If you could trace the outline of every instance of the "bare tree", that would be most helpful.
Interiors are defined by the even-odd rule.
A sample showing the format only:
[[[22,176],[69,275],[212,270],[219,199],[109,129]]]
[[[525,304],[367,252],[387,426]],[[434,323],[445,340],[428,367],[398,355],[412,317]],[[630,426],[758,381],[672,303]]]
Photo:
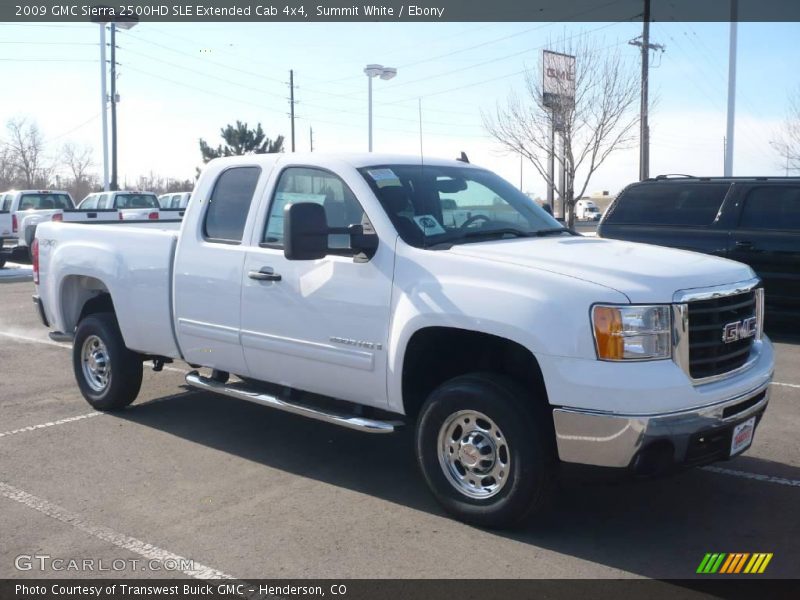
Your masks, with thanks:
[[[50,176],[50,169],[44,165],[44,140],[35,122],[28,123],[27,118],[15,118],[8,121],[7,126],[9,137],[7,144],[11,161],[16,171],[21,185],[30,188],[47,186]]]
[[[10,150],[6,144],[2,143],[0,146],[0,191],[15,187],[16,181],[16,169],[12,159]]]
[[[68,141],[63,147],[61,153],[61,161],[66,167],[72,178],[65,187],[77,201],[87,195],[92,191],[96,184],[96,177],[89,171],[93,167],[92,150],[89,146],[80,146]]]
[[[614,150],[631,147],[635,142],[635,127],[639,120],[635,107],[639,100],[639,78],[617,49],[609,50],[590,43],[584,35],[573,42],[566,40],[550,44],[558,51],[575,57],[575,72],[557,79],[566,91],[568,77],[574,79],[574,100],[561,100],[555,107],[546,105],[543,93],[542,65],[526,72],[526,87],[522,94],[511,93],[505,105],[498,104],[494,115],[483,113],[484,128],[505,150],[522,156],[529,161],[549,185],[553,185],[557,195],[565,199],[568,227],[574,226],[574,201],[583,196],[594,173]],[[551,178],[548,167],[548,158],[551,151],[551,130],[554,126],[562,132],[563,153],[555,152],[556,165],[564,169],[565,175],[563,185],[557,174]]]
[[[781,166],[786,168],[787,176],[789,171],[793,171],[800,170],[800,88],[789,98],[789,111],[783,127],[781,130],[771,142],[772,145],[778,153],[782,160]]]

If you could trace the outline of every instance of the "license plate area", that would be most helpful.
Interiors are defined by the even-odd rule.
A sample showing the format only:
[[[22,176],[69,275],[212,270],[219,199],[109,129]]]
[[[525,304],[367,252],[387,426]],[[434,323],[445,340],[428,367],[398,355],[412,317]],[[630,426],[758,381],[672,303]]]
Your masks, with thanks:
[[[738,454],[749,448],[752,443],[756,424],[756,416],[753,416],[748,419],[734,426],[732,430],[729,456],[733,457]]]

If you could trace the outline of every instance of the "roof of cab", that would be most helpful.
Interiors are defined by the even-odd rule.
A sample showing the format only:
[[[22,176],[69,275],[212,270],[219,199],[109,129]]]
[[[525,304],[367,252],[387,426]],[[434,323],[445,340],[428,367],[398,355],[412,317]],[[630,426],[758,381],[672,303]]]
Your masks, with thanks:
[[[310,166],[316,165],[321,166],[335,162],[343,162],[355,168],[388,165],[428,165],[462,167],[473,167],[476,166],[453,159],[446,159],[415,155],[388,154],[378,153],[326,153],[318,152],[310,153],[304,152],[290,153],[253,154],[242,156],[225,157],[212,160],[209,164],[224,164],[228,163],[239,164],[244,163],[270,165],[279,160],[284,163],[304,164]]]

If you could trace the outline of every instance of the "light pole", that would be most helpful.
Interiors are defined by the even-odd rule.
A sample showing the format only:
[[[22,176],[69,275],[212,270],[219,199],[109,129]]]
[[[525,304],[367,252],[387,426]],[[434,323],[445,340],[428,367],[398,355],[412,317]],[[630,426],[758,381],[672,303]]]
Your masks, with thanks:
[[[368,151],[372,152],[373,147],[372,138],[372,78],[379,77],[383,80],[389,80],[395,77],[397,73],[397,68],[385,67],[379,64],[369,64],[365,67],[364,72],[368,78]]]
[[[111,72],[110,91],[111,115],[111,157],[112,155],[110,190],[118,190],[117,153],[117,130],[116,107],[118,100],[116,89],[116,30],[118,27],[125,30],[129,30],[137,24],[137,20],[120,20],[118,21],[112,21],[110,25],[110,60],[111,64],[110,68]]]

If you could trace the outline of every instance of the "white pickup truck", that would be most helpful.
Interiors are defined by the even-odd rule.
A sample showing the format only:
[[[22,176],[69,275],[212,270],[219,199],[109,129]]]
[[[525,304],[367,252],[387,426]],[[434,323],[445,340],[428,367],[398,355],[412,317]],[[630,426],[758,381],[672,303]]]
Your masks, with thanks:
[[[39,227],[34,248],[35,302],[54,339],[73,341],[73,370],[84,397],[98,410],[122,409],[137,397],[145,359],[158,370],[164,362],[179,359],[212,372],[187,374],[188,385],[366,432],[387,434],[404,425],[415,426],[417,458],[427,483],[444,508],[461,520],[488,526],[509,526],[545,507],[561,462],[616,467],[644,475],[726,459],[747,449],[767,404],[773,368],[773,348],[762,332],[762,290],[750,267],[728,260],[653,246],[583,237],[567,229],[499,176],[464,162],[372,154],[354,155],[258,154],[214,160],[205,166],[179,233],[135,226],[46,223]]]
[[[151,193],[117,191],[89,194],[76,208],[69,193],[63,191],[41,190],[19,190],[0,194],[0,237],[2,244],[0,251],[0,268],[9,260],[29,260],[29,248],[39,224],[48,221],[79,222],[90,223],[124,221],[148,221],[157,220],[179,222],[185,212],[179,209],[171,210],[160,209],[155,195]]]

